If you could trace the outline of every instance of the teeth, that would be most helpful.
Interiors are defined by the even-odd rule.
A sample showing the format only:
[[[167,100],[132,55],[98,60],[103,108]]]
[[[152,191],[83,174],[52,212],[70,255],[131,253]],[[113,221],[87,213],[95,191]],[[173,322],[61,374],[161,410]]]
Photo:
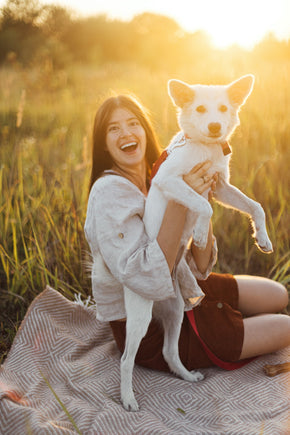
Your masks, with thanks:
[[[121,146],[121,150],[123,150],[129,147],[137,145],[137,143],[135,142],[130,142],[132,143],[123,144],[125,145]]]

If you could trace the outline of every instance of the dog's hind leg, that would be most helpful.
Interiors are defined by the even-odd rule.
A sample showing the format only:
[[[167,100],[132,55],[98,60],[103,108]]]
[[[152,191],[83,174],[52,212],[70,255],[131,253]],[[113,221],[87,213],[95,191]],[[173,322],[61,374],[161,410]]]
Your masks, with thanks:
[[[135,358],[141,341],[147,331],[152,315],[152,311],[153,301],[147,300],[126,288],[124,288],[125,303],[127,316],[126,327],[126,338],[125,349],[121,359],[121,400],[125,409],[129,411],[137,411],[139,408],[138,404],[134,396],[132,381]]]
[[[162,310],[167,314],[162,316],[162,321],[164,329],[164,334],[163,355],[171,371],[179,376],[184,380],[193,382],[202,380],[204,376],[199,371],[188,371],[184,366],[180,359],[178,345],[182,321],[184,313],[183,308],[184,307],[181,295],[179,293],[178,300],[174,300],[175,307],[173,308],[172,300],[170,301],[162,301]]]

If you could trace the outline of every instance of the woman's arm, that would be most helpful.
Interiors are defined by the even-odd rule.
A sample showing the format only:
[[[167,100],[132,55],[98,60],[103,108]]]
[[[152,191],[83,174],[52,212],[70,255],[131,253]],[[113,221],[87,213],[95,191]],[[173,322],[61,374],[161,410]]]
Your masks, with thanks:
[[[181,237],[183,232],[187,211],[186,207],[173,201],[169,201],[167,206],[159,232],[157,237],[157,241],[166,258],[171,273],[172,272],[180,246]],[[215,176],[209,177],[206,175],[212,163],[208,161],[197,165],[184,177],[185,182],[198,193],[200,194],[204,193],[207,189],[211,188],[211,192],[215,187]],[[191,251],[197,266],[202,274],[207,268],[211,257],[212,247],[212,225],[210,225],[207,246],[203,251],[192,244]],[[208,179],[205,183],[202,177],[207,177]]]
[[[173,269],[179,249],[180,245],[181,238],[183,231],[187,212],[187,208],[182,205],[174,202],[172,200],[168,202],[167,206],[159,232],[157,237],[157,241],[167,261],[170,272],[171,273]]]

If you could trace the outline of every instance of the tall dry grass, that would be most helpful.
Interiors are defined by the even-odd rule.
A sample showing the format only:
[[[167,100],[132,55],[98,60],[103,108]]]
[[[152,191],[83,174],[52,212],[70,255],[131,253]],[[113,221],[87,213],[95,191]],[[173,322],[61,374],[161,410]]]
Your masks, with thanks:
[[[263,204],[266,213],[269,232],[275,251],[270,255],[261,254],[253,244],[247,218],[214,204],[214,227],[219,247],[219,260],[215,270],[234,273],[249,273],[268,276],[288,285],[290,280],[289,227],[289,148],[290,138],[289,63],[273,64],[256,64],[254,59],[232,59],[225,56],[196,66],[191,69],[183,67],[178,73],[153,72],[133,65],[109,65],[98,68],[72,67],[67,71],[55,72],[49,69],[25,70],[14,68],[0,70],[0,283],[0,325],[1,329],[0,354],[4,357],[32,299],[49,283],[71,299],[75,293],[90,294],[90,282],[86,266],[88,248],[83,234],[89,174],[89,144],[94,113],[99,103],[111,90],[134,92],[151,111],[155,126],[162,145],[166,145],[177,130],[175,111],[167,95],[166,81],[173,77],[193,83],[226,83],[246,73],[255,73],[256,81],[254,91],[241,113],[241,124],[231,140],[233,149],[232,168],[232,182],[250,196]]]

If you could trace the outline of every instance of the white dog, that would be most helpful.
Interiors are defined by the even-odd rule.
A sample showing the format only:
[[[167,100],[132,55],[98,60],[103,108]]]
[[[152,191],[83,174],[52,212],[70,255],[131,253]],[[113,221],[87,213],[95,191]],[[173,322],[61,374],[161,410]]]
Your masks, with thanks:
[[[177,80],[169,80],[169,93],[173,101],[179,107],[179,123],[181,130],[173,139],[167,149],[168,157],[162,164],[153,180],[146,203],[144,221],[148,235],[153,241],[159,231],[168,200],[172,199],[189,209],[181,244],[183,250],[191,236],[195,245],[202,249],[206,246],[212,209],[207,199],[208,192],[201,196],[188,186],[183,179],[183,175],[188,173],[196,164],[209,160],[213,163],[210,169],[211,174],[218,172],[218,181],[215,195],[215,199],[226,206],[244,212],[251,218],[257,245],[263,252],[271,252],[273,248],[265,227],[265,214],[260,204],[249,198],[229,183],[230,148],[226,141],[239,123],[238,110],[252,91],[254,80],[253,75],[247,75],[226,86],[189,85]],[[125,350],[121,360],[121,399],[125,408],[129,410],[138,410],[132,387],[132,375],[135,357],[141,340],[146,333],[152,314],[161,319],[164,329],[163,355],[171,370],[185,380],[194,381],[202,379],[203,375],[198,372],[189,372],[180,361],[178,350],[178,342],[184,311],[184,302],[179,290],[176,298],[154,303],[125,288],[124,292],[127,318]]]

